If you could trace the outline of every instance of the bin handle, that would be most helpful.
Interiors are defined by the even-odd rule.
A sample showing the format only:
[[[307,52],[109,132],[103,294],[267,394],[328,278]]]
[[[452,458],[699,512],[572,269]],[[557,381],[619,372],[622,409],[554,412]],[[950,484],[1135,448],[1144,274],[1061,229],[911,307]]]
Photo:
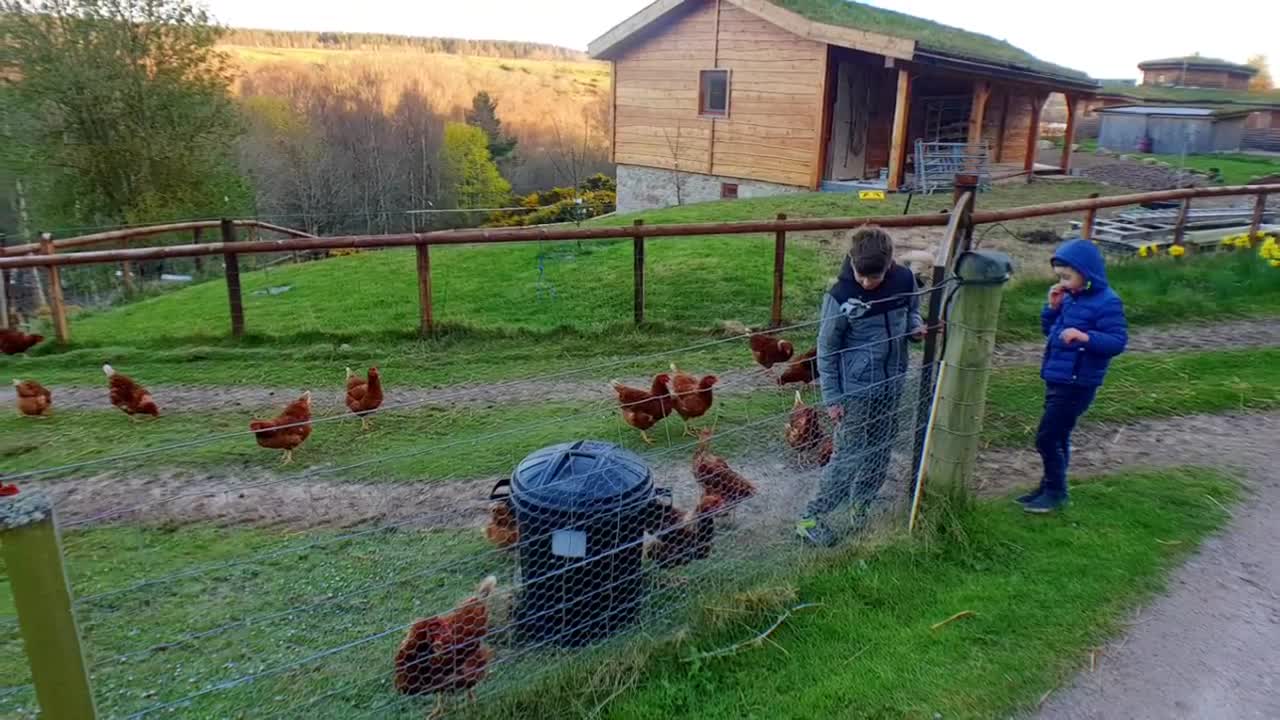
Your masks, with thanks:
[[[503,478],[494,485],[489,497],[490,500],[509,500],[511,496],[511,482],[510,478]],[[499,491],[505,488],[506,492],[500,494]]]

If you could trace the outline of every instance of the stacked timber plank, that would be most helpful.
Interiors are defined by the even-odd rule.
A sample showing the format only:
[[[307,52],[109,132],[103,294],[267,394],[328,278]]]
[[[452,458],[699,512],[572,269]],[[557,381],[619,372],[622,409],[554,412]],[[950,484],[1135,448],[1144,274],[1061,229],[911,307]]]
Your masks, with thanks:
[[[1179,209],[1162,209],[1156,210],[1136,209],[1117,213],[1113,218],[1100,218],[1095,221],[1092,237],[1104,250],[1117,254],[1136,255],[1143,246],[1166,247],[1173,244]],[[1205,249],[1216,247],[1222,236],[1234,231],[1247,231],[1251,221],[1252,208],[1247,207],[1189,209],[1185,221],[1184,244]],[[1280,219],[1280,209],[1267,208],[1262,221],[1268,222]]]

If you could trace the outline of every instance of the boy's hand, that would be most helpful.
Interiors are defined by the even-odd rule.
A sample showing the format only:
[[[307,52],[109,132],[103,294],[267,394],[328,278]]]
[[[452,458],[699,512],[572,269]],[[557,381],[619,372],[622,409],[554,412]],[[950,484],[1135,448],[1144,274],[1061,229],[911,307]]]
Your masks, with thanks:
[[[1088,343],[1090,338],[1088,334],[1075,328],[1067,328],[1061,332],[1060,338],[1064,344],[1069,346],[1077,342],[1084,344]]]
[[[842,405],[834,405],[827,408],[828,414],[833,423],[838,424],[842,421],[845,413]]]
[[[1049,290],[1048,295],[1048,303],[1051,308],[1055,310],[1059,309],[1066,292],[1065,288],[1059,283],[1055,283]]]

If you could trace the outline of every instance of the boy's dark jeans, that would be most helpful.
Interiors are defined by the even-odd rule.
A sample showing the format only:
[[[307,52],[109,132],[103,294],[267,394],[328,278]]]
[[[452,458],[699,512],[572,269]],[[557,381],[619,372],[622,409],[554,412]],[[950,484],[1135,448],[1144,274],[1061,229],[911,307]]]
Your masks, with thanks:
[[[1070,458],[1070,436],[1079,419],[1086,411],[1094,399],[1098,388],[1056,383],[1047,383],[1046,388],[1044,413],[1037,432],[1036,445],[1045,469],[1040,491],[1054,499],[1066,498],[1067,493],[1067,474]]]
[[[815,517],[830,513],[849,500],[864,506],[875,498],[888,477],[892,452],[897,436],[900,384],[887,383],[844,400],[845,416],[834,430],[834,454],[824,469],[817,494],[807,506],[806,516]]]

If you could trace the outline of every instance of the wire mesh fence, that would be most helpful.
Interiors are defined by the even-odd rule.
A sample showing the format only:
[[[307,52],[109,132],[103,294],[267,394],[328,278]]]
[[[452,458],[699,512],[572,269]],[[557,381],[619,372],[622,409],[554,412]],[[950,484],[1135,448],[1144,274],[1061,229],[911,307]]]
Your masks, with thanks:
[[[810,553],[795,535],[798,519],[818,511],[833,534],[843,539],[902,519],[909,502],[921,422],[918,361],[844,400],[847,414],[836,434],[812,385],[778,386],[790,370],[720,370],[723,345],[747,343],[734,337],[560,374],[499,383],[503,390],[534,403],[469,403],[464,390],[399,401],[391,387],[368,432],[351,413],[282,414],[276,421],[310,430],[292,450],[295,463],[265,471],[264,460],[281,451],[250,430],[190,435],[158,447],[19,473],[11,479],[52,494],[61,517],[69,575],[99,711],[103,717],[393,717],[421,713],[437,696],[479,715],[589,654],[668,633],[687,620],[698,596],[749,588],[790,572]],[[13,685],[0,691],[0,713],[34,717],[35,699],[26,681],[16,624],[11,616],[0,620]],[[343,449],[340,462],[310,463],[307,452],[323,442]],[[781,331],[794,336],[817,334],[815,319]],[[148,432],[147,422],[121,418],[121,432]],[[621,378],[614,386],[595,380],[604,370]],[[656,400],[663,418],[641,418]],[[530,453],[550,446],[551,454],[523,462]],[[881,342],[906,345],[906,335]],[[274,413],[296,398],[281,397]]]

